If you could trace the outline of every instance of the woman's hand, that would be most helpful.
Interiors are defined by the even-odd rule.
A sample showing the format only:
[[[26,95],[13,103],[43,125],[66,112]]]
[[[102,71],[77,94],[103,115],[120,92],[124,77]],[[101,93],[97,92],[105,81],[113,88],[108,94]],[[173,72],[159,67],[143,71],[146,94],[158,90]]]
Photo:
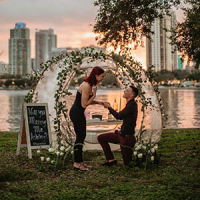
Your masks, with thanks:
[[[96,97],[97,87],[98,86],[93,86],[92,89],[93,96]]]

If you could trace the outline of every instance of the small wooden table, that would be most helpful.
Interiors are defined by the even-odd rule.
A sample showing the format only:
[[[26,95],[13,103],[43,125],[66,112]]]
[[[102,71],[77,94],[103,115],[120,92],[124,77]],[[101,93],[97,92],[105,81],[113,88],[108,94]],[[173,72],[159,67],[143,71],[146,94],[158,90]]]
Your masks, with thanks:
[[[123,121],[121,120],[117,120],[113,119],[115,120],[104,120],[100,121],[94,120],[87,120],[87,126],[96,125],[113,125],[122,124]]]

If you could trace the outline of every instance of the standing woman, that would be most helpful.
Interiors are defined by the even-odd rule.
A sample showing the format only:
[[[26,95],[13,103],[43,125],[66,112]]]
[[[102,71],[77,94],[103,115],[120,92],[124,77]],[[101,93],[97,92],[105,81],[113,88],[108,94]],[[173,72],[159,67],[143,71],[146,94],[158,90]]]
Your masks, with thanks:
[[[74,169],[80,170],[82,171],[86,171],[89,169],[87,165],[83,161],[82,154],[82,150],[84,142],[86,135],[86,119],[84,113],[86,107],[92,104],[98,104],[102,105],[102,103],[94,100],[96,96],[97,86],[103,79],[105,75],[105,71],[101,68],[97,66],[92,69],[92,70],[90,74],[87,78],[85,78],[83,84],[82,82],[79,88],[78,88],[75,100],[70,110],[70,116],[71,120],[73,123],[76,136],[76,138],[74,146],[74,163],[73,165]]]

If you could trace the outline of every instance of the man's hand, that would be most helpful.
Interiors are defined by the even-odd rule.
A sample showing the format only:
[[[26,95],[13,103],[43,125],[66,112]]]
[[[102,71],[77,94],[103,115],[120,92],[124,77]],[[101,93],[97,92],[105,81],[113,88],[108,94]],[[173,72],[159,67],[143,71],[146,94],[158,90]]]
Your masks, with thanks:
[[[104,108],[108,108],[111,107],[110,103],[108,102],[104,102]]]

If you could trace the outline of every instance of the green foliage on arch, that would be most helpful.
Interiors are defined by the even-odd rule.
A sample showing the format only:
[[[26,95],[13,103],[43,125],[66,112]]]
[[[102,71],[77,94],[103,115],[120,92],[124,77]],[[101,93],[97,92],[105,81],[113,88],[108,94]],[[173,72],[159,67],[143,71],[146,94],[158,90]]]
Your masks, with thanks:
[[[93,62],[97,60],[104,61],[108,59],[112,59],[115,62],[117,70],[115,74],[121,81],[124,86],[128,86],[130,82],[134,83],[138,83],[136,85],[139,91],[139,100],[142,104],[143,120],[144,118],[144,112],[146,108],[150,106],[153,110],[154,106],[150,99],[145,97],[145,93],[142,89],[142,83],[148,80],[153,83],[155,73],[150,67],[147,71],[143,71],[141,63],[135,61],[129,53],[120,52],[118,55],[113,53],[109,54],[106,54],[102,52],[94,52],[94,49],[86,48],[84,53],[79,52],[81,51],[72,52],[71,55],[67,54],[56,57],[42,65],[43,70],[40,72],[35,72],[34,78],[35,82],[31,88],[31,89],[25,98],[25,102],[31,102],[34,94],[35,89],[37,85],[40,80],[44,75],[45,71],[47,71],[52,64],[55,64],[62,60],[65,66],[59,66],[62,70],[58,73],[57,80],[57,89],[54,95],[55,100],[55,104],[54,108],[56,111],[56,116],[54,119],[54,129],[57,136],[58,150],[63,145],[63,141],[67,142],[66,143],[66,148],[72,149],[74,140],[74,133],[71,128],[71,124],[68,115],[68,111],[66,107],[66,101],[63,100],[64,97],[72,94],[67,90],[63,90],[63,85],[69,83],[71,79],[66,79],[70,74],[72,79],[74,75],[84,73],[84,70],[80,68],[84,58],[89,58],[87,62]],[[62,122],[63,116],[67,123],[66,130],[66,134],[62,134]],[[142,80],[142,72],[144,72],[147,78],[146,80]],[[156,87],[154,85],[154,89],[158,97],[159,93]],[[141,132],[143,127],[141,123]],[[159,103],[161,103],[161,99],[159,99]]]

